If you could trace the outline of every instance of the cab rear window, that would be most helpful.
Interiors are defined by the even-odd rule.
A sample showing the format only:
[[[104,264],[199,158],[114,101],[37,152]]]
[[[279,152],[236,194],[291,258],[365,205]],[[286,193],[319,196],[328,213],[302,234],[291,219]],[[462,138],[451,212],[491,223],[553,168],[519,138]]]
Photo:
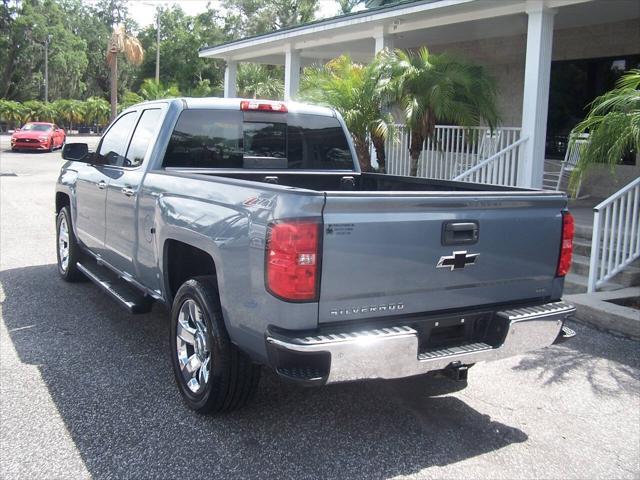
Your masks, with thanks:
[[[328,170],[353,170],[353,161],[343,129],[336,118],[311,114],[281,113],[256,114],[239,111],[194,109],[182,111],[170,139],[163,162],[163,167],[243,169],[295,169]]]

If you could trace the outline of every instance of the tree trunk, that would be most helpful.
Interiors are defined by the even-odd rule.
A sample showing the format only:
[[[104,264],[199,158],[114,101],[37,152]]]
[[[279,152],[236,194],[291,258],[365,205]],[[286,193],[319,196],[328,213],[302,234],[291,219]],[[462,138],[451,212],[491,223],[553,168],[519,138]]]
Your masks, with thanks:
[[[354,144],[358,158],[358,161],[360,165],[361,171],[368,172],[372,170],[371,163],[370,155],[369,142],[358,139],[354,139]]]
[[[383,138],[379,136],[372,136],[372,140],[376,154],[377,161],[378,165],[378,173],[386,173],[386,159],[385,142]]]
[[[419,158],[421,153],[423,149],[424,141],[424,136],[420,128],[414,128],[411,132],[410,143],[409,148],[411,160],[411,165],[410,176],[417,176],[418,164]]]
[[[111,108],[110,121],[113,121],[117,115],[117,54],[113,56],[113,61],[111,66],[110,79]]]

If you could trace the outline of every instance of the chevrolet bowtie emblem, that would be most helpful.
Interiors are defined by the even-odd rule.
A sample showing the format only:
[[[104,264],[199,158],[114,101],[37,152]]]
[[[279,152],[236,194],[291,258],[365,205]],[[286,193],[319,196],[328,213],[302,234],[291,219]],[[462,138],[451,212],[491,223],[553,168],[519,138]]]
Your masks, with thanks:
[[[439,260],[436,268],[448,268],[452,271],[456,269],[462,269],[469,265],[475,264],[476,260],[480,253],[468,254],[467,251],[458,251],[453,253],[453,255],[449,256],[442,256]]]

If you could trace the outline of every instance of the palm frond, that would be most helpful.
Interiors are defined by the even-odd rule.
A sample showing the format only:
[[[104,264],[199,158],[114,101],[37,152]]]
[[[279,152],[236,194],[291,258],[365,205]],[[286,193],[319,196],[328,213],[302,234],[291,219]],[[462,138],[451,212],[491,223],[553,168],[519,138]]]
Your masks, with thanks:
[[[591,165],[599,163],[609,164],[612,168],[631,152],[640,152],[640,70],[629,70],[618,80],[614,89],[596,98],[589,106],[590,110],[587,116],[572,131],[573,136],[589,132],[589,141],[581,153],[580,160],[572,176],[571,184],[575,186],[576,182]]]

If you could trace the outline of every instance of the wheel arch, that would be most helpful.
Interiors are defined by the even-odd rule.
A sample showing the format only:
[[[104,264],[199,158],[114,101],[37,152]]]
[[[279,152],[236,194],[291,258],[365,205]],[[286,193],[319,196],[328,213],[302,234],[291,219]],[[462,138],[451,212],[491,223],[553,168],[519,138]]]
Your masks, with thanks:
[[[218,268],[213,256],[207,251],[188,242],[172,238],[166,238],[163,243],[162,256],[162,270],[165,296],[168,304],[171,304],[178,290],[183,283],[190,278],[198,276],[214,276],[218,282]]]
[[[71,200],[69,194],[61,191],[57,191],[55,198],[55,210],[56,214],[59,213],[62,208],[66,206],[71,208]]]

